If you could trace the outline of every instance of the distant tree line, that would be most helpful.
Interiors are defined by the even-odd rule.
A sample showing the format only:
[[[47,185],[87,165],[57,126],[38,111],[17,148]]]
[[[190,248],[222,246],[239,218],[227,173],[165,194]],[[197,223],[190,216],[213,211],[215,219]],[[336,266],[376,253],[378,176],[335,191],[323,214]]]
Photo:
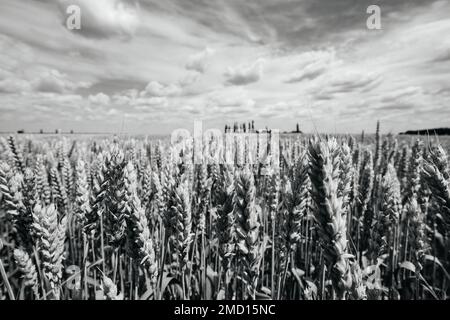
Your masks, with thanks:
[[[17,129],[17,134],[24,134],[27,132],[23,129],[19,129],[18,131]],[[53,132],[56,134],[58,134],[63,133],[61,129],[57,129]],[[39,129],[39,134],[42,134],[46,133],[43,129]],[[74,130],[72,128],[69,132],[70,134],[74,134]],[[32,133],[34,132],[29,132]],[[51,132],[46,132],[49,133]]]
[[[432,129],[414,130],[410,130],[405,132],[400,133],[400,135],[450,135],[450,128],[436,128]]]
[[[238,132],[245,132],[243,133],[250,132],[258,132],[265,131],[263,130],[255,130],[255,123],[253,119],[251,122],[246,123],[246,122],[242,123],[234,122],[232,126],[227,124],[225,126],[224,131],[225,133]],[[296,127],[295,131],[291,131],[291,133],[302,133],[301,129],[300,131],[300,126],[297,122]],[[265,129],[266,133],[270,131],[268,127],[266,125]]]

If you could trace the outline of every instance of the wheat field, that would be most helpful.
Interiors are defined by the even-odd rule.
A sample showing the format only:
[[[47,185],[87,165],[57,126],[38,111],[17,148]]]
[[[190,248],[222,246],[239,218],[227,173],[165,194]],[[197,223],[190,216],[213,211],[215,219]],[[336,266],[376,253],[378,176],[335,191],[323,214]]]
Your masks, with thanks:
[[[280,137],[278,167],[273,168],[262,162],[249,164],[246,145],[236,147],[235,164],[211,163],[198,165],[185,150],[182,162],[173,161],[175,150],[167,139],[159,140],[142,137],[55,136],[24,135],[0,137],[0,300],[27,299],[97,300],[224,299],[290,300],[447,299],[449,279],[448,226],[450,215],[450,172],[446,147],[443,140],[378,134],[373,137],[289,135]]]

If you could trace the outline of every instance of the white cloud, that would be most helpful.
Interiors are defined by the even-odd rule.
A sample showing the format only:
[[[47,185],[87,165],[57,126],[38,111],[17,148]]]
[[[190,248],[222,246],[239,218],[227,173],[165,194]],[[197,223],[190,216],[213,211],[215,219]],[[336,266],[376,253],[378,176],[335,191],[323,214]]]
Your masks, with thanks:
[[[89,95],[88,99],[90,103],[97,105],[109,105],[111,100],[109,96],[101,92],[99,93],[95,95]]]
[[[181,91],[180,87],[174,84],[167,84],[169,85],[162,84],[157,81],[151,81],[146,87],[143,91],[140,92],[140,96],[155,97],[160,97],[173,96],[177,95],[181,93]]]
[[[436,62],[441,62],[441,63],[445,62],[449,63],[450,61],[450,42],[449,42],[445,44],[443,43],[440,48],[437,49],[437,52],[435,58],[432,60]]]
[[[66,10],[69,5],[78,5],[81,10],[81,29],[73,31],[88,37],[101,38],[106,38],[118,36],[127,38],[134,35],[139,25],[138,6],[132,6],[120,0],[59,0],[59,6],[63,16],[63,21],[64,25],[67,17]]]
[[[226,81],[227,84],[236,85],[246,85],[255,82],[259,81],[262,75],[263,69],[264,59],[257,59],[253,64],[249,65],[241,65],[237,67],[229,67],[225,73]]]
[[[8,78],[6,79],[0,80],[0,92],[9,93],[18,93],[28,91],[31,89],[29,82],[24,80],[12,78]]]
[[[158,107],[163,108],[167,106],[168,102],[167,98],[163,97],[156,97],[144,98],[140,97],[140,98],[133,99],[129,104],[132,106],[136,107],[147,108],[153,108]]]
[[[207,95],[206,100],[206,107],[214,112],[218,111],[226,113],[227,112],[236,112],[240,113],[245,112],[250,112],[254,108],[256,103],[253,99],[249,97],[248,93],[240,88],[235,89],[231,88],[225,88],[220,90],[215,91]]]
[[[181,87],[186,87],[191,85],[195,83],[199,80],[200,76],[199,73],[195,72],[190,72],[179,80],[178,82]]]
[[[204,73],[209,64],[209,58],[214,54],[214,50],[210,48],[207,47],[201,52],[190,56],[186,65],[186,69],[196,71],[200,73]]]
[[[337,69],[333,74],[328,77],[324,78],[317,82],[309,89],[313,97],[318,100],[328,100],[335,99],[340,95],[344,95],[355,96],[355,94],[363,92],[368,92],[380,85],[382,79],[381,75],[374,73],[368,73],[360,72],[355,70]]]
[[[339,65],[342,62],[337,60],[334,51],[314,51],[301,54],[298,58],[300,60],[299,65],[296,70],[289,75],[285,80],[286,83],[292,83],[299,82],[305,80],[311,80],[316,78],[323,74],[330,69],[335,66]]]
[[[62,73],[54,69],[49,70],[43,70],[36,79],[31,81],[33,87],[36,91],[45,92],[51,92],[60,93],[71,92],[77,89],[82,88],[87,88],[91,86],[91,84],[87,82],[77,82],[71,81],[67,75]]]

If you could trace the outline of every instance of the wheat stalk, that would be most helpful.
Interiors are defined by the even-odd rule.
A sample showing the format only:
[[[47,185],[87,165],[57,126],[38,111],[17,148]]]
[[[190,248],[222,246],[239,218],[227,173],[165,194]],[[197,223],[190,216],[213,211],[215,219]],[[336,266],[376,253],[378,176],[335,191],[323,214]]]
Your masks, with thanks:
[[[14,258],[17,265],[24,277],[24,282],[25,286],[31,288],[36,299],[39,299],[38,275],[36,271],[36,267],[29,256],[27,252],[19,248],[14,250]]]
[[[343,210],[343,197],[339,197],[340,157],[340,149],[336,139],[332,138],[325,141],[314,140],[310,142],[308,151],[310,160],[310,177],[312,184],[312,193],[316,208],[314,215],[317,225],[319,234],[324,250],[324,258],[331,272],[331,278],[334,290],[336,292],[338,299],[344,299],[346,291],[350,289],[351,285],[350,264],[349,260],[352,256],[347,252],[347,233],[345,212]]]
[[[39,239],[39,251],[42,257],[43,268],[44,276],[49,280],[50,287],[53,292],[53,297],[58,300],[60,296],[60,281],[62,277],[62,272],[64,256],[66,233],[66,216],[58,223],[58,215],[56,207],[52,204],[49,206],[42,206],[41,204],[37,204],[34,209],[33,215],[35,228]]]
[[[238,252],[238,262],[241,266],[243,280],[246,288],[244,296],[250,296],[253,300],[255,297],[259,272],[259,266],[261,259],[260,252],[259,236],[260,218],[255,205],[255,188],[253,175],[248,167],[246,167],[236,175],[234,186],[235,190],[234,203],[236,222],[237,248]]]

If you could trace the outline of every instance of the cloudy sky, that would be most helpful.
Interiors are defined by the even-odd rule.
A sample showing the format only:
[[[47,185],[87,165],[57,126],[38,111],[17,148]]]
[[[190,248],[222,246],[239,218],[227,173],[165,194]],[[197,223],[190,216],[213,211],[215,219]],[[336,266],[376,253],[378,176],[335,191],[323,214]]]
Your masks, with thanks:
[[[270,0],[135,0],[0,0],[0,131],[47,129],[142,133],[167,133],[176,128],[192,129],[194,119],[204,121],[204,126],[222,128],[226,122],[255,120],[257,127],[268,126],[282,130],[293,130],[297,121],[305,131],[357,133],[364,129],[368,132],[374,131],[376,119],[380,119],[385,132],[398,132],[406,129],[450,126],[450,0]],[[380,5],[382,30],[370,30],[366,27],[367,7],[372,4]],[[81,30],[70,30],[66,27],[67,7],[73,3],[81,8]]]

